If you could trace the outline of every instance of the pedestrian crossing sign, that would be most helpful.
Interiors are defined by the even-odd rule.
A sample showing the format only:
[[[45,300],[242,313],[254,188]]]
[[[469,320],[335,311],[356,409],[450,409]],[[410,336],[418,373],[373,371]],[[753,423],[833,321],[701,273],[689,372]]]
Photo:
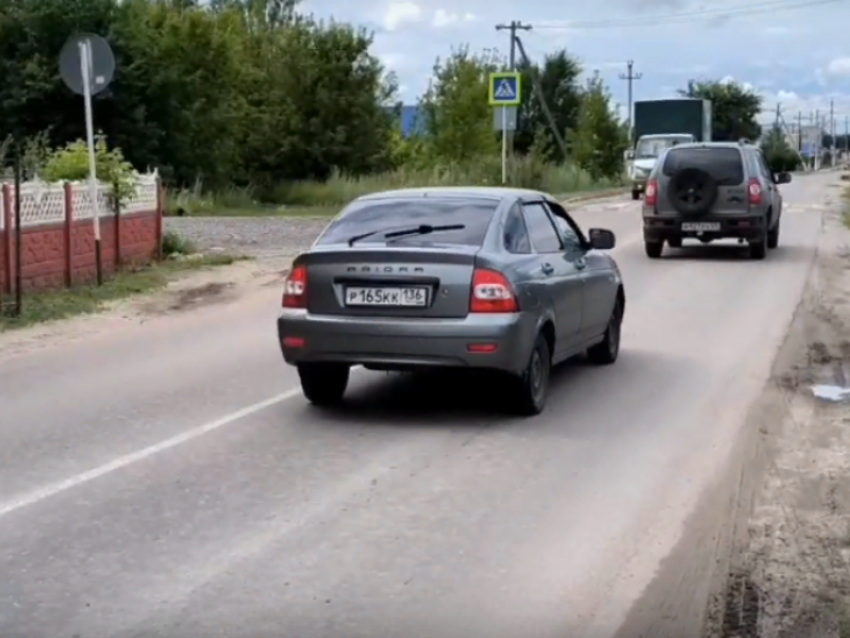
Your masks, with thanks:
[[[489,75],[489,104],[492,106],[516,106],[520,104],[521,98],[521,74],[518,72],[496,72]]]

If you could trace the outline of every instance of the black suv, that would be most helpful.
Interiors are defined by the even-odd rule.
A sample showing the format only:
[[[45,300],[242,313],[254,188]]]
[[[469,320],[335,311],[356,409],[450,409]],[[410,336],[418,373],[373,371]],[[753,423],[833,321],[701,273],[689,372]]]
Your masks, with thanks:
[[[648,178],[643,206],[645,252],[649,258],[661,257],[665,240],[671,248],[680,248],[684,238],[693,238],[705,243],[724,238],[736,238],[749,243],[750,256],[754,259],[764,259],[768,249],[778,246],[782,206],[782,198],[777,185],[791,182],[790,173],[774,174],[769,168],[761,149],[746,142],[735,143],[713,142],[680,145],[665,151]]]

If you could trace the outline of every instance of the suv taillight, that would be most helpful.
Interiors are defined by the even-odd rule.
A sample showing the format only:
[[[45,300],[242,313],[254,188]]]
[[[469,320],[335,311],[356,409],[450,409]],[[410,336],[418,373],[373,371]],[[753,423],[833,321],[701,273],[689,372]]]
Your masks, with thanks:
[[[649,180],[646,186],[644,198],[644,205],[649,206],[657,206],[657,200],[658,188],[656,180]]]
[[[750,206],[756,206],[762,204],[762,189],[759,180],[756,178],[751,178],[748,187],[748,199]]]
[[[470,302],[470,313],[510,313],[519,311],[517,300],[511,285],[505,276],[498,272],[486,269],[474,269]]]
[[[306,266],[298,266],[292,270],[285,280],[282,306],[286,308],[307,308],[307,270]]]

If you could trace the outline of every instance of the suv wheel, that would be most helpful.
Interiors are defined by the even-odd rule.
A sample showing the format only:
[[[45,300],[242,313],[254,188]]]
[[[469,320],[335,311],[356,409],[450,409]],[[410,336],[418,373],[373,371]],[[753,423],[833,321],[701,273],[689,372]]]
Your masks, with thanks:
[[[543,334],[538,335],[527,366],[517,381],[516,396],[516,411],[522,416],[533,416],[542,412],[545,406],[548,393],[551,368],[551,361],[549,347]]]
[[[765,259],[768,246],[768,234],[763,234],[760,238],[750,243],[749,246],[750,258],[760,260]]]
[[[645,241],[645,249],[646,255],[650,258],[660,258],[663,250],[663,242],[655,241]]]
[[[350,368],[345,364],[298,364],[298,369],[302,390],[306,398],[313,404],[319,406],[331,406],[339,403],[344,395],[349,380]]]
[[[640,191],[638,190],[632,190],[632,199],[635,200],[639,200],[640,198]]]
[[[779,242],[780,224],[777,222],[776,228],[768,233],[767,240],[767,249],[777,249]]]

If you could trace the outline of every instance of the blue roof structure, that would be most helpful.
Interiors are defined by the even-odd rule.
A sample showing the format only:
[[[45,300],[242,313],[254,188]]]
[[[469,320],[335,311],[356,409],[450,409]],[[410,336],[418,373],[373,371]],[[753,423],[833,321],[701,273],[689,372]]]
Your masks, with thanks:
[[[406,138],[417,135],[421,135],[425,133],[425,124],[423,120],[420,116],[422,111],[418,105],[401,105],[401,128],[402,136]],[[396,107],[389,107],[388,110],[394,112]]]

